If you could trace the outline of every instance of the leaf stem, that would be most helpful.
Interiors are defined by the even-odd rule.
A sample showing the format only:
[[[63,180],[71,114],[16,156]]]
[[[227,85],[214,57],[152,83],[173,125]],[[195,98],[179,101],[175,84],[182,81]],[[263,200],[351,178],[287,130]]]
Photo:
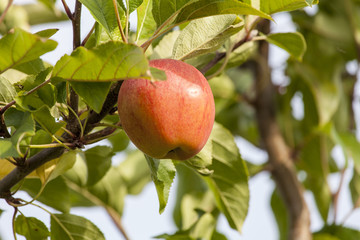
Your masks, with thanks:
[[[128,39],[129,29],[129,14],[130,16],[129,10],[130,12],[129,8],[130,8],[129,0],[126,0],[127,7],[126,8],[126,18],[125,33],[126,39]]]
[[[12,219],[12,224],[13,232],[14,240],[17,240],[16,232],[15,227],[15,220],[18,210],[18,208],[16,207],[14,207],[14,213]]]
[[[66,233],[70,239],[70,240],[74,240],[74,239],[71,234],[68,230],[55,215],[46,209],[37,204],[30,202],[28,202],[28,203],[41,209],[49,214],[59,225]],[[25,200],[24,202],[26,202]]]
[[[70,189],[81,194],[96,205],[104,207],[104,208],[107,212],[113,221],[116,226],[119,230],[125,239],[125,240],[129,240],[129,238],[121,222],[121,217],[113,208],[109,206],[96,196],[94,195],[86,189],[83,188],[74,183],[66,178],[65,179],[65,180]]]
[[[67,4],[65,0],[61,0],[64,7],[66,13],[68,17],[72,22],[73,20],[73,14],[72,14],[70,9]]]
[[[120,18],[117,5],[117,1],[116,0],[112,0],[115,12],[117,22],[121,36],[122,39],[124,43],[128,43],[126,36],[125,37],[123,29],[122,27]]]
[[[10,8],[13,2],[13,0],[9,0],[7,5],[0,17],[0,24],[2,23],[5,18],[6,14]]]
[[[344,182],[345,174],[346,169],[345,168],[340,171],[340,180],[338,188],[336,192],[333,196],[333,208],[334,214],[333,219],[333,223],[336,224],[338,209],[339,198],[342,187]]]
[[[94,30],[95,30],[96,22],[95,22],[92,27],[88,34],[87,35],[83,40],[81,44],[81,46],[85,46],[85,45],[89,39]]]

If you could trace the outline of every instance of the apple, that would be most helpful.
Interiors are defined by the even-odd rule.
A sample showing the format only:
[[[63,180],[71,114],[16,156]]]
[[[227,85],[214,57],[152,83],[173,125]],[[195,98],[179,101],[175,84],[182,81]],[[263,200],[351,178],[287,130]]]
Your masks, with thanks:
[[[215,113],[215,107],[213,95],[210,87],[205,77],[194,67],[188,64],[178,60],[168,59],[159,59],[150,61],[149,66],[163,70],[166,74],[168,78],[164,81],[158,81],[152,82],[145,79],[131,79],[125,80],[120,89],[118,99],[118,111],[121,123],[125,132],[136,147],[149,156],[159,159],[169,159],[184,160],[190,158],[198,153],[203,148],[207,141],[211,132],[214,123]]]

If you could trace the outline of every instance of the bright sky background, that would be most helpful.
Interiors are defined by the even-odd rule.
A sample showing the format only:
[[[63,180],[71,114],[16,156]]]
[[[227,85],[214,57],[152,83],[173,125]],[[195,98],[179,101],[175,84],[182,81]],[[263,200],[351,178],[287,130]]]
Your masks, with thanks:
[[[143,192],[137,196],[128,196],[125,201],[124,213],[122,222],[131,240],[145,240],[163,233],[173,233],[176,229],[172,219],[172,212],[175,203],[176,179],[170,194],[169,203],[163,214],[159,216],[158,209],[158,202],[155,188],[152,183],[146,186]],[[242,236],[229,227],[225,217],[221,216],[218,229],[227,236],[229,240],[252,240],[261,239],[274,240],[278,239],[277,226],[270,207],[270,199],[274,186],[269,173],[261,173],[250,180],[250,204],[249,213],[244,224]],[[51,38],[58,41],[59,45],[55,51],[44,55],[44,60],[54,64],[62,55],[71,53],[72,47],[72,30],[70,22],[41,25],[33,27],[30,32],[35,32],[49,28],[57,28],[61,29]],[[96,224],[104,234],[107,240],[123,239],[121,235],[104,210],[99,207],[93,208],[76,208],[70,211],[74,214],[86,217]],[[284,63],[288,55],[282,50],[276,47],[270,47],[270,63],[274,70],[273,75],[274,81],[279,84],[287,81],[282,71],[285,67]],[[236,139],[243,158],[255,163],[262,163],[266,161],[267,155],[241,139]],[[0,234],[3,240],[12,240],[11,218],[14,210],[7,206],[5,202],[0,200],[0,209],[7,210],[0,216]],[[275,32],[282,32],[295,31],[295,27],[291,23],[290,17],[286,14],[278,14],[274,16],[275,23],[272,27]],[[318,230],[322,225],[322,221],[316,209],[312,195],[308,191],[305,195],[311,214],[311,230]],[[351,209],[351,201],[348,189],[343,188],[340,198],[340,210],[338,214],[338,219],[342,220]],[[20,208],[25,215],[39,218],[49,226],[49,215],[33,206]],[[82,34],[84,37],[95,22],[87,10],[83,7]],[[356,210],[346,222],[347,226],[360,229],[360,211]],[[301,97],[293,100],[294,113],[301,115],[302,111]],[[337,189],[339,181],[339,174],[334,174],[329,177],[330,184],[333,190]],[[340,148],[335,148],[334,153],[337,157],[340,167],[344,162]],[[344,184],[346,185],[351,179],[352,173],[347,171]],[[21,197],[29,200],[28,194],[21,193],[16,197]],[[15,0],[15,3],[34,2],[31,0]],[[360,99],[360,89],[359,84],[356,91],[358,99]],[[73,0],[67,0],[69,7],[74,6]],[[131,23],[135,26],[136,19],[132,15]],[[121,155],[115,157],[115,161],[121,161]],[[358,127],[360,122],[358,110],[357,115]],[[354,65],[349,64],[349,69],[354,69]],[[316,8],[307,10],[315,12]],[[360,109],[359,103],[356,108]]]

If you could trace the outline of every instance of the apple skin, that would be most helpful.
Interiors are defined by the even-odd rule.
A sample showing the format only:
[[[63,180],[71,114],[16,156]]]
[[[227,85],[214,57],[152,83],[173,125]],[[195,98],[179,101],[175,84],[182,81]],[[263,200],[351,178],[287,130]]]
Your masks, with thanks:
[[[215,113],[215,107],[213,95],[210,87],[205,77],[194,67],[179,60],[165,59],[150,60],[149,66],[163,70],[167,76],[167,80],[161,81],[151,82],[145,79],[131,79],[125,80],[120,89],[118,99],[118,111],[121,123],[124,130],[132,142],[144,153],[154,158],[161,159],[169,159],[184,160],[190,158],[198,153],[203,148],[207,141],[211,132],[214,123]]]

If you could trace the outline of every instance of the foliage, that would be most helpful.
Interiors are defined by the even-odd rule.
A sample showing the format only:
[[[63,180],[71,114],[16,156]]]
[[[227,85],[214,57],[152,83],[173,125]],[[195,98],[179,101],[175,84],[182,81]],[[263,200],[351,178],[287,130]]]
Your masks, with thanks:
[[[298,0],[189,0],[78,0],[72,12],[66,0],[61,2],[63,10],[53,0],[39,0],[32,4],[15,5],[10,1],[0,1],[0,196],[15,208],[13,233],[29,239],[104,239],[104,235],[90,220],[70,214],[71,207],[102,206],[116,223],[125,238],[126,234],[119,223],[125,207],[124,200],[127,195],[138,195],[152,179],[158,195],[160,214],[166,209],[170,191],[176,193],[176,205],[173,218],[179,231],[153,236],[162,239],[227,239],[217,228],[218,217],[223,214],[231,228],[241,233],[249,208],[249,178],[269,169],[278,185],[271,198],[271,206],[278,225],[281,239],[296,238],[292,233],[292,209],[290,199],[282,197],[300,191],[299,201],[303,200],[303,190],[311,192],[323,221],[322,230],[312,233],[315,239],[359,239],[359,231],[338,224],[337,212],[341,210],[337,200],[342,188],[349,187],[354,210],[360,206],[360,144],[355,135],[356,127],[353,104],[358,96],[354,91],[359,71],[360,53],[360,3],[355,0],[334,1]],[[185,61],[199,69],[208,79],[213,91],[216,107],[216,119],[211,136],[202,151],[194,157],[185,161],[160,160],[145,156],[130,145],[116,112],[117,93],[123,82],[130,78],[145,78],[151,81],[164,80],[164,72],[149,67],[148,60],[158,58],[171,58]],[[32,34],[29,26],[66,20],[73,22],[74,48],[70,54],[65,54],[52,65],[43,60],[41,56],[56,49],[57,42],[50,38],[59,30],[51,28]],[[288,53],[285,72],[289,80],[278,86],[273,85],[266,52],[261,52],[270,44],[279,47]],[[235,141],[237,136],[268,152],[269,159],[265,165],[255,165],[241,157]],[[270,33],[267,29],[274,13],[289,12],[299,32]],[[50,214],[50,223],[46,225],[37,218],[23,215],[20,208],[28,203],[41,208]],[[81,4],[88,9],[96,22],[85,39],[80,39]],[[354,173],[348,186],[340,182],[338,191],[332,192],[327,178],[337,173],[342,179],[349,168]],[[334,146],[341,147],[346,163],[340,166],[331,154]],[[292,101],[300,98],[303,104],[303,115],[297,118],[291,106]],[[288,175],[281,175],[279,159],[288,162]],[[129,15],[132,11],[137,13],[137,26],[130,28]],[[33,199],[16,199],[16,190],[27,192]],[[33,203],[34,199],[60,212],[55,214]],[[112,158],[120,152],[125,156],[123,161],[115,165]],[[317,4],[316,9],[312,15],[301,9]],[[295,188],[287,188],[280,182],[290,182],[295,178]],[[277,151],[279,137],[286,147],[286,151]],[[108,145],[85,146],[105,139]],[[172,184],[177,174],[179,182],[176,190]],[[350,64],[356,65],[356,72],[349,69]],[[262,99],[270,105],[264,109]],[[282,153],[288,153],[285,160],[280,157]]]

